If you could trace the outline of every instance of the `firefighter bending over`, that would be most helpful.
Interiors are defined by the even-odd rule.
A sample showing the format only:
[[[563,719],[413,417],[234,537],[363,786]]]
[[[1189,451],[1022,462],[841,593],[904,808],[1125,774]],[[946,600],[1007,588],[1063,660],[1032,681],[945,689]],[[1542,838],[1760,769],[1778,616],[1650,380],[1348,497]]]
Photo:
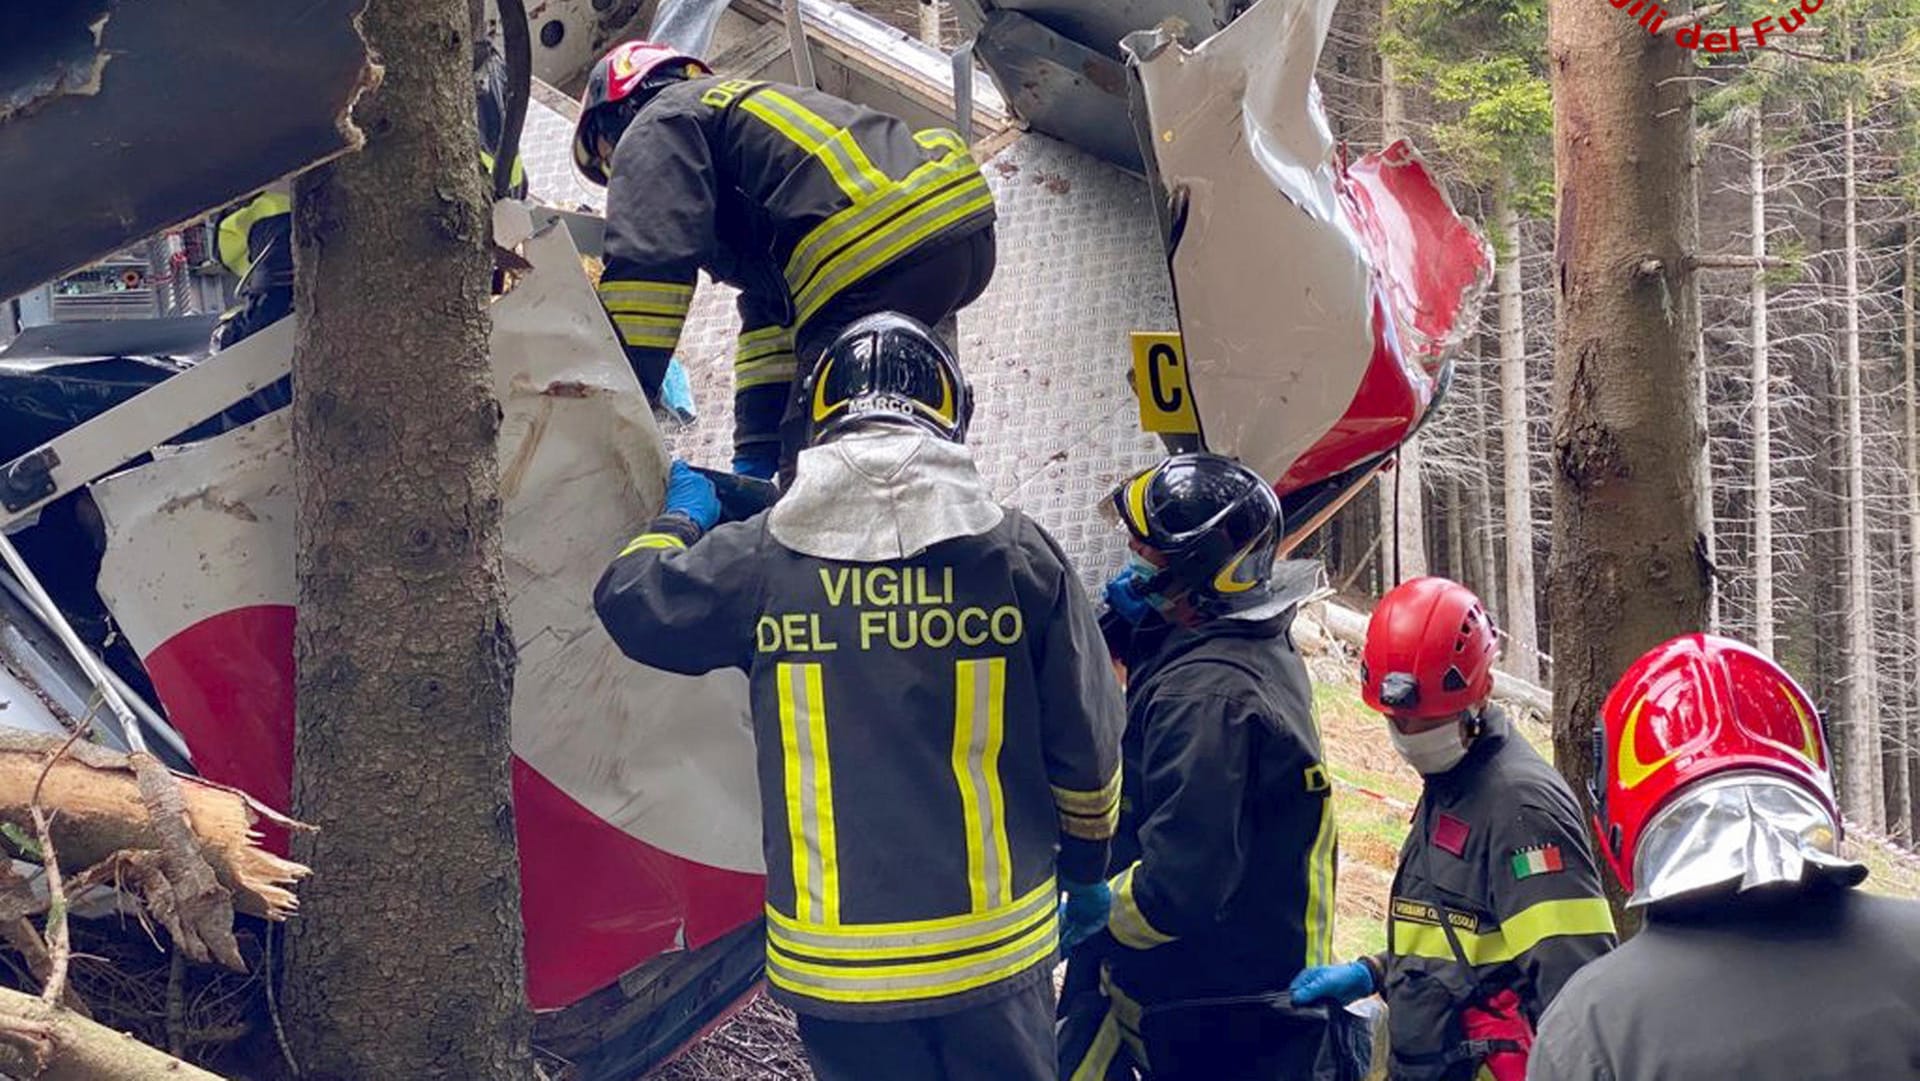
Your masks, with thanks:
[[[1528,1076],[1536,1081],[1802,1081],[1819,1078],[1912,1078],[1920,1068],[1920,904],[1858,891],[1868,869],[1838,856],[1842,822],[1833,793],[1827,742],[1813,701],[1779,666],[1742,642],[1691,634],[1656,647],[1629,668],[1603,705],[1595,768],[1603,853],[1647,922],[1635,937],[1576,976],[1546,1014]]]
[[[1051,975],[1064,916],[1081,925],[1101,917],[1099,880],[1118,815],[1121,702],[1090,605],[1055,542],[1028,517],[993,502],[963,442],[972,402],[954,359],[921,324],[885,313],[855,323],[825,353],[807,388],[809,441],[790,492],[768,512],[714,528],[720,510],[711,482],[676,461],[664,513],[613,562],[596,589],[596,610],[629,658],[685,675],[732,667],[748,673],[757,750],[767,879],[767,978],[775,997],[798,1012],[805,1049],[819,1079],[1050,1080],[1056,1071]]]
[[[981,294],[994,267],[993,197],[960,136],[944,128],[914,132],[904,121],[813,90],[755,80],[715,78],[703,62],[661,45],[633,41],[616,47],[592,69],[572,150],[584,176],[608,187],[605,264],[599,291],[649,400],[657,403],[701,271],[739,289],[740,332],[734,368],[735,472],[764,479],[789,475],[808,423],[805,404],[795,393],[826,346],[851,322],[875,312],[897,311],[935,327]]]
[[[1271,487],[1249,468],[1215,454],[1184,454],[1123,482],[1110,499],[1133,550],[1128,568],[1109,585],[1106,627],[1128,677],[1121,834],[1115,848],[1112,909],[1106,928],[1073,956],[1073,987],[1084,990],[1081,965],[1099,965],[1098,989],[1070,996],[1062,1029],[1061,1078],[1127,1078],[1139,1067],[1159,1081],[1184,1078],[1230,1081],[1308,1076],[1324,1035],[1312,1025],[1288,1025],[1263,996],[1280,992],[1301,968],[1330,960],[1337,837],[1308,673],[1290,638],[1293,602],[1273,595],[1270,578],[1281,530],[1281,507]]]
[[[1426,781],[1392,884],[1386,952],[1347,964],[1307,969],[1292,985],[1294,1002],[1351,1001],[1378,991],[1387,1000],[1393,1081],[1521,1081],[1538,1019],[1578,969],[1614,947],[1614,927],[1586,830],[1568,785],[1489,701],[1498,646],[1494,625],[1480,600],[1466,587],[1442,578],[1416,578],[1387,593],[1371,617],[1363,653],[1362,688],[1366,703],[1389,716],[1391,742]]]

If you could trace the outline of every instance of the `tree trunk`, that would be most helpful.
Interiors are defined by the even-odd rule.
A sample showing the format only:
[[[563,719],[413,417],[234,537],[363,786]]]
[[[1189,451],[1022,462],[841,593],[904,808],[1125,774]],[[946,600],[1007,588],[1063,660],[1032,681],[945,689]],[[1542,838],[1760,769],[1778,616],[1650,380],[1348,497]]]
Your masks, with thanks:
[[[1502,666],[1518,678],[1532,683],[1539,680],[1531,484],[1525,338],[1518,212],[1512,201],[1512,176],[1503,176],[1495,188],[1495,214],[1502,252],[1495,271],[1498,300],[1498,334],[1501,376],[1501,418],[1506,557],[1504,628],[1509,640]]]
[[[1705,336],[1703,326],[1696,320],[1694,353],[1699,359],[1696,369],[1696,421],[1701,437],[1695,462],[1696,482],[1699,494],[1696,510],[1696,525],[1702,557],[1710,572],[1716,567],[1717,543],[1713,483],[1711,426],[1708,411],[1708,391]],[[1708,599],[1706,621],[1701,629],[1714,634],[1720,633],[1721,609],[1719,584],[1715,574],[1709,573],[1707,580]],[[1694,290],[1695,310],[1699,310],[1699,283],[1696,275],[1691,284]]]
[[[1502,534],[1498,521],[1500,510],[1494,498],[1490,468],[1484,467],[1474,470],[1474,485],[1470,504],[1472,508],[1469,558],[1472,566],[1475,589],[1484,600],[1497,604],[1501,578],[1498,560],[1495,554],[1496,538]],[[1476,417],[1474,438],[1476,461],[1491,464],[1493,456],[1488,434],[1493,425],[1485,393],[1475,394]]]
[[[517,1079],[532,1077],[509,766],[509,708],[514,649],[505,619],[496,446],[499,418],[488,361],[491,221],[480,172],[469,64],[468,9],[463,0],[372,0],[360,25],[386,66],[382,83],[357,101],[354,120],[369,138],[365,150],[304,175],[296,186],[297,316],[293,417],[298,549],[296,812],[320,831],[295,843],[315,873],[289,940],[285,1026],[307,1077]]]
[[[1389,585],[1430,573],[1426,552],[1422,456],[1419,436],[1407,439],[1399,449],[1394,472],[1382,475],[1382,502],[1383,528],[1392,530],[1387,561]],[[1405,96],[1398,81],[1395,59],[1384,50],[1380,55],[1383,142],[1389,144],[1405,135]],[[1381,26],[1383,34],[1388,28],[1389,10],[1383,5]]]
[[[1750,253],[1756,261],[1750,280],[1750,310],[1752,345],[1751,396],[1752,435],[1753,591],[1754,646],[1771,657],[1775,648],[1773,504],[1771,399],[1767,289],[1763,262],[1767,249],[1765,209],[1765,158],[1761,111],[1758,105],[1749,123],[1750,185]]]
[[[1845,717],[1841,725],[1841,795],[1844,811],[1858,823],[1876,831],[1884,828],[1882,788],[1879,782],[1880,734],[1875,692],[1875,662],[1868,566],[1870,546],[1866,520],[1861,354],[1859,318],[1856,121],[1853,103],[1846,103],[1843,115],[1844,187],[1843,319],[1843,395],[1846,409],[1845,464],[1847,487],[1846,569],[1847,601],[1845,612],[1847,689]]]
[[[1442,489],[1446,494],[1444,514],[1447,570],[1449,576],[1473,588],[1473,579],[1466,562],[1465,524],[1470,518],[1467,487],[1456,478],[1448,480]]]
[[[1916,652],[1915,671],[1920,671],[1920,387],[1916,378],[1916,355],[1920,353],[1920,303],[1916,302],[1915,290],[1920,284],[1920,267],[1916,267],[1916,253],[1920,246],[1920,219],[1909,223],[1905,251],[1903,289],[1904,327],[1905,422],[1908,512],[1908,588],[1909,639]],[[1916,757],[1920,755],[1920,700],[1920,694],[1912,694],[1906,722],[1906,740],[1899,750],[1902,764],[1895,782],[1905,793],[1902,816],[1908,841],[1920,836],[1920,805],[1915,788]],[[1917,690],[1912,684],[1920,680],[1910,680],[1909,692]]]
[[[1699,630],[1707,613],[1707,575],[1699,555],[1697,458],[1699,451],[1696,308],[1688,261],[1697,244],[1690,54],[1662,38],[1624,33],[1613,8],[1583,0],[1550,0],[1549,54],[1554,87],[1559,321],[1553,388],[1554,531],[1548,579],[1553,634],[1556,761],[1583,799],[1592,772],[1591,727],[1612,684],[1638,655],[1672,636]]]
[[[942,37],[942,26],[947,0],[920,0],[918,14],[919,37],[921,41],[935,49],[944,49]]]

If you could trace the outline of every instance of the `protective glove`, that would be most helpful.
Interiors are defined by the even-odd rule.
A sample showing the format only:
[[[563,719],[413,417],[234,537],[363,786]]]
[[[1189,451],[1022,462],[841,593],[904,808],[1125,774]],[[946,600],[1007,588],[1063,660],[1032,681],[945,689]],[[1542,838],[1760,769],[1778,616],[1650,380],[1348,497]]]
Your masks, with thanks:
[[[1153,607],[1146,598],[1142,588],[1146,583],[1130,565],[1113,577],[1108,583],[1105,590],[1105,599],[1109,609],[1131,626],[1137,626],[1153,613]]]
[[[1346,964],[1308,967],[1301,972],[1291,981],[1288,990],[1293,1005],[1306,1005],[1320,1001],[1331,1001],[1342,1006],[1365,997],[1375,992],[1374,980],[1370,969],[1363,962],[1355,961]]]
[[[720,517],[721,505],[713,482],[676,458],[672,463],[668,480],[665,504],[665,512],[683,514],[703,530],[710,529]]]
[[[691,425],[698,418],[687,370],[675,357],[669,361],[660,391],[658,407],[680,426]]]
[[[770,445],[736,453],[732,465],[732,472],[738,475],[771,482],[778,470],[778,449]]]
[[[1065,897],[1059,909],[1061,952],[1070,950],[1105,927],[1111,905],[1111,890],[1105,881],[1089,884],[1068,881],[1063,883]]]

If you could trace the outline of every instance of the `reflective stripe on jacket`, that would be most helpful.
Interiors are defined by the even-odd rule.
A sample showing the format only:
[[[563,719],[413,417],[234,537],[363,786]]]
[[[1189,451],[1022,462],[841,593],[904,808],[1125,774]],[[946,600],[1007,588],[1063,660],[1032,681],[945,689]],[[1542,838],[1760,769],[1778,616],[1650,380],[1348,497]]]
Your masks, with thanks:
[[[1387,953],[1382,956],[1393,1059],[1390,1075],[1398,1081],[1460,1081],[1474,1076],[1481,1058],[1467,1046],[1462,1014],[1509,988],[1518,994],[1521,1015],[1533,1025],[1578,968],[1614,948],[1615,931],[1588,836],[1571,793],[1562,777],[1516,733],[1498,707],[1487,707],[1484,730],[1462,762],[1448,773],[1428,777],[1402,850],[1390,900]]]
[[[680,333],[699,271],[742,289],[742,309],[753,308],[757,327],[798,328],[843,290],[913,252],[987,226],[993,219],[993,197],[960,136],[942,129],[913,132],[903,121],[820,92],[767,82],[708,77],[667,86],[652,99],[624,132],[611,161],[602,295],[643,384],[652,395]],[[741,367],[754,363],[742,344]]]
[[[789,551],[771,538],[764,515],[701,535],[683,516],[665,515],[613,562],[596,591],[596,609],[627,656],[663,670],[693,674],[731,667],[747,672],[756,742],[767,874],[768,979],[778,999],[815,1016],[882,1019],[940,1015],[1008,994],[1049,975],[1057,944],[1058,877],[1097,880],[1117,819],[1121,703],[1089,604],[1052,539],[1018,511],[987,532],[940,542],[911,559],[873,563],[825,560]]]
[[[1305,966],[1326,963],[1331,958],[1337,834],[1308,673],[1289,636],[1292,609],[1264,619],[1214,619],[1198,627],[1137,633],[1129,651],[1128,725],[1124,741],[1123,860],[1111,882],[1114,898],[1108,929],[1115,946],[1106,950],[1114,984],[1142,1004],[1280,990]]]

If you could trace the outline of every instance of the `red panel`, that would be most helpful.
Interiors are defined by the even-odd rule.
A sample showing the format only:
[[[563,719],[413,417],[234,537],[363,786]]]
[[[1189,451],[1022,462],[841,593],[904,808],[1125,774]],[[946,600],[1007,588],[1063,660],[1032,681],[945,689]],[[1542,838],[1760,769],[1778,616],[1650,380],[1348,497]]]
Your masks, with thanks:
[[[529,998],[535,1009],[561,1008],[610,983],[645,960],[674,947],[683,920],[686,947],[701,946],[761,915],[764,888],[761,876],[721,870],[673,856],[637,840],[591,813],[517,757],[513,764],[515,811],[519,828]]]
[[[758,917],[763,902],[762,876],[712,868],[656,849],[597,817],[517,757],[512,768],[520,848],[529,999],[537,1009],[566,1007],[669,948],[701,946]],[[289,808],[293,750],[293,607],[261,604],[209,617],[168,639],[145,659],[157,691],[205,777],[246,790],[277,810]],[[284,853],[286,837],[277,830],[270,846]]]
[[[1402,353],[1376,288],[1373,295],[1374,350],[1353,399],[1342,416],[1308,451],[1301,455],[1275,485],[1276,492],[1282,495],[1337,474],[1398,445],[1427,406],[1431,385],[1423,376],[1416,385],[1401,357]]]

